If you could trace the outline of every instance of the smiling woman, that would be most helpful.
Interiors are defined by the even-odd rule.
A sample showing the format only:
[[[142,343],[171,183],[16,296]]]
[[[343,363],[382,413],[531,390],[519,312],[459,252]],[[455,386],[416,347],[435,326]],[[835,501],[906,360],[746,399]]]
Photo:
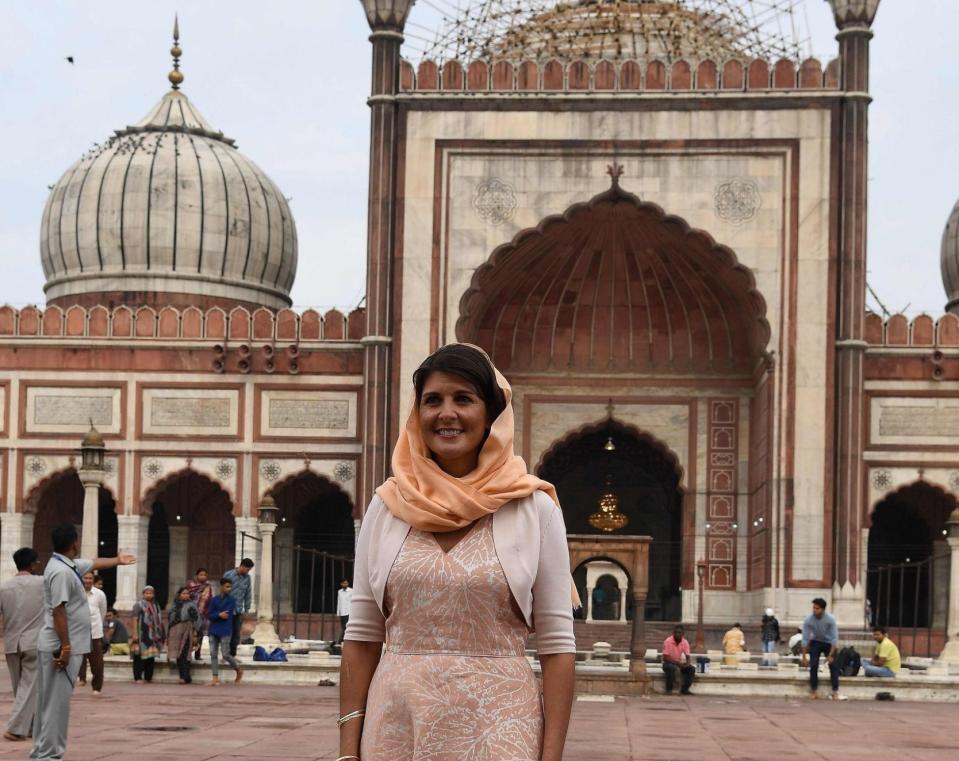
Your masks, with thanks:
[[[513,453],[514,424],[509,385],[482,350],[464,343],[444,347],[426,359],[414,375],[415,403],[392,456],[394,477],[381,486],[366,513],[357,546],[353,600],[341,667],[341,755],[366,761],[406,761],[427,757],[434,761],[511,758],[520,761],[560,761],[572,702],[575,643],[572,631],[569,564],[565,527],[552,485],[528,474],[524,461]],[[542,695],[524,653],[533,625],[543,671]]]

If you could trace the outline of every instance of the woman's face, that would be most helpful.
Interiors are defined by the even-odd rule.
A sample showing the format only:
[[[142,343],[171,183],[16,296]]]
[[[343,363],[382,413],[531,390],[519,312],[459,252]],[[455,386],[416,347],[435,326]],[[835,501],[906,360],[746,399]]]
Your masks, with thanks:
[[[185,589],[180,592],[179,596],[179,600],[185,602],[190,600],[190,596],[188,590]]]
[[[153,602],[155,595],[154,589],[148,589],[143,591],[143,598],[148,602]]]
[[[486,404],[472,385],[458,376],[438,371],[429,375],[424,384],[418,405],[419,424],[423,439],[438,465],[446,472],[456,477],[463,477],[476,468],[480,448],[485,437],[488,424]]]

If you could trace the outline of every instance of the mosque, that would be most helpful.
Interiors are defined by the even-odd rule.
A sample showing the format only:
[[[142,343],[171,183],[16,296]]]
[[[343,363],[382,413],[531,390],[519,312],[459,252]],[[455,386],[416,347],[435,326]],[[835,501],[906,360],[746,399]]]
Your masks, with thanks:
[[[878,0],[832,0],[840,53],[834,61],[753,58],[733,37],[711,38],[710,20],[674,2],[570,2],[551,10],[580,32],[563,39],[539,16],[481,57],[409,63],[401,58],[403,31],[413,0],[364,0],[373,56],[366,307],[348,313],[290,309],[298,253],[295,222],[280,189],[184,95],[176,43],[170,89],[148,113],[81,157],[52,188],[39,229],[47,306],[0,309],[0,407],[3,574],[14,549],[27,543],[49,552],[49,527],[66,520],[98,527],[84,539],[108,554],[121,546],[142,558],[107,581],[118,608],[128,608],[148,579],[166,594],[201,565],[218,573],[243,555],[259,558],[261,506],[276,503],[274,580],[280,635],[292,615],[327,611],[374,487],[388,475],[390,450],[404,419],[412,372],[425,355],[450,340],[484,346],[515,388],[516,446],[533,471],[557,484],[570,536],[575,576],[588,608],[577,635],[614,641],[625,620],[719,624],[754,620],[769,606],[785,621],[798,621],[815,595],[828,597],[842,624],[861,627],[873,569],[883,564],[921,561],[940,553],[959,489],[959,204],[942,237],[942,270],[950,313],[913,318],[870,314],[865,307],[869,77],[869,43]],[[921,591],[932,609],[949,576],[935,565]],[[637,23],[671,31],[666,43],[634,45]],[[340,560],[322,580],[304,567],[320,554]],[[909,623],[933,630],[933,614]]]

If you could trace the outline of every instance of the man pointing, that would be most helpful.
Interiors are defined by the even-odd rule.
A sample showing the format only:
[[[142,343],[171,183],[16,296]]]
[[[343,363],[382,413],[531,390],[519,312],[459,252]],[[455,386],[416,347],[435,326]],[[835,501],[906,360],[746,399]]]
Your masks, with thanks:
[[[79,541],[77,530],[72,524],[66,524],[52,531],[53,554],[44,571],[44,622],[38,640],[39,667],[37,677],[37,702],[33,728],[33,748],[30,758],[35,761],[53,761],[64,757],[69,719],[70,700],[83,657],[91,647],[91,616],[82,577],[87,571],[107,569],[135,563],[135,556],[122,552],[116,558],[78,559]]]

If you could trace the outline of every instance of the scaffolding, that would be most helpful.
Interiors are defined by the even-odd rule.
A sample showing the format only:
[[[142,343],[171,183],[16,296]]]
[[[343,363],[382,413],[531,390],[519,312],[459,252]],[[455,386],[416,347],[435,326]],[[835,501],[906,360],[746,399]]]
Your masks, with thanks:
[[[730,57],[801,60],[811,55],[804,0],[420,0],[440,17],[437,30],[413,23],[407,35],[406,56],[411,59],[430,59],[440,63],[450,60],[470,61],[480,59],[558,59],[661,60],[667,63],[680,58],[722,60]]]

